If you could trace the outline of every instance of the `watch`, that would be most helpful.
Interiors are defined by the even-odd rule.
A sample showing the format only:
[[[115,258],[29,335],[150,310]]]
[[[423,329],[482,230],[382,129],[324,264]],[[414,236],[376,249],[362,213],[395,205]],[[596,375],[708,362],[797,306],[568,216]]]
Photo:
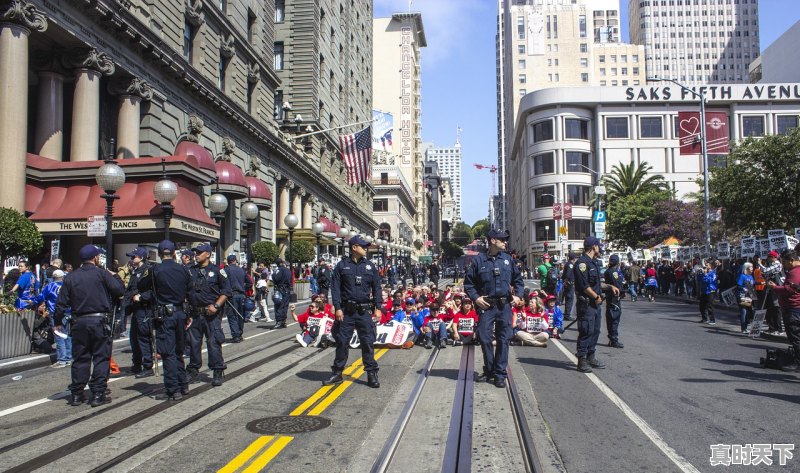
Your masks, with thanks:
[[[214,308],[218,310],[220,307],[220,305],[216,303],[213,304]]]

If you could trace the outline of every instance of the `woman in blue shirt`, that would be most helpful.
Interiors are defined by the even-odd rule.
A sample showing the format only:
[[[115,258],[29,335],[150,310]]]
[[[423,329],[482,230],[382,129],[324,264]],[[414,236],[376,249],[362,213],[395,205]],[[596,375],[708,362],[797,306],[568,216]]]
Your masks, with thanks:
[[[23,260],[19,262],[20,276],[11,291],[17,292],[17,299],[14,304],[16,310],[22,310],[30,308],[34,303],[39,287],[39,283],[36,277],[30,270],[29,263]]]
[[[755,281],[752,275],[753,271],[753,263],[747,262],[742,265],[742,272],[738,277],[736,293],[739,302],[741,333],[748,333],[747,326],[748,322],[752,320],[753,316],[753,307],[756,297],[754,289]]]

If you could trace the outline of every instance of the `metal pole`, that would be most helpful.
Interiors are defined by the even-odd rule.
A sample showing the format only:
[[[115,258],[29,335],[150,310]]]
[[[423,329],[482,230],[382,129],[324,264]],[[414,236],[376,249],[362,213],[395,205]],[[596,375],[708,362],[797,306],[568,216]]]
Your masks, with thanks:
[[[701,146],[703,162],[704,188],[704,200],[705,222],[705,232],[707,249],[710,251],[711,247],[710,226],[709,195],[709,181],[707,144],[705,102],[705,95],[701,87],[699,95],[700,99],[700,103],[701,125],[700,129],[701,135]]]
[[[221,266],[222,262],[222,247],[224,239],[224,225],[222,224],[223,220],[223,214],[215,214],[215,218],[220,228],[220,236],[218,241],[216,250],[217,260],[216,264]]]
[[[164,227],[164,239],[169,241],[170,237],[170,222],[172,217],[172,213],[174,208],[171,204],[162,204],[161,206],[163,215]]]
[[[320,235],[316,235],[316,246],[317,260],[318,262],[321,256],[320,249]]]
[[[106,199],[106,230],[105,234],[106,240],[106,268],[111,270],[113,266],[113,205],[114,200],[118,198],[113,191],[106,191],[106,194],[102,196]]]
[[[293,236],[294,230],[292,229],[288,229],[289,238],[288,255],[287,259],[289,262],[290,270],[293,280],[294,276],[292,257],[292,252]]]

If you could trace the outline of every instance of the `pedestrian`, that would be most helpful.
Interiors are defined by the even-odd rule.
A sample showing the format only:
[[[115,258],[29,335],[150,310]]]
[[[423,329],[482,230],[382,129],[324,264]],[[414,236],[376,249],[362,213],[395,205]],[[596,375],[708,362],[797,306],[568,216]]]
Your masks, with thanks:
[[[604,368],[605,364],[599,361],[595,356],[596,346],[601,330],[601,318],[600,309],[603,299],[601,292],[609,289],[615,296],[619,296],[619,289],[614,286],[609,286],[602,281],[600,271],[595,260],[601,255],[600,242],[596,237],[591,236],[584,239],[584,253],[577,259],[574,271],[577,300],[576,306],[578,330],[577,349],[578,362],[577,370],[584,373],[591,373],[593,368]]]
[[[773,281],[768,282],[769,287],[773,293],[777,295],[780,306],[784,311],[783,315],[787,338],[794,350],[794,360],[780,367],[784,371],[800,371],[800,261],[796,250],[786,249],[780,255],[781,262],[787,275],[783,284],[779,285]]]
[[[114,300],[122,296],[125,288],[119,276],[114,272],[98,268],[101,250],[92,245],[86,245],[79,250],[79,256],[83,264],[66,278],[59,293],[54,316],[55,325],[62,325],[67,312],[72,313],[73,363],[71,369],[72,380],[69,389],[71,393],[70,405],[79,406],[85,402],[84,389],[88,382],[91,392],[91,406],[96,407],[112,401],[106,394],[111,352],[111,313]]]
[[[260,313],[260,316],[253,321],[257,321],[263,318],[267,323],[274,322],[270,315],[267,302],[268,294],[268,282],[270,274],[267,269],[263,269],[256,284],[255,291],[255,295],[256,307],[252,314],[250,314],[251,319],[255,315]]]
[[[550,255],[545,253],[542,257],[542,263],[537,268],[537,273],[540,283],[540,289],[544,290],[548,294],[553,294],[555,290],[555,284],[548,283],[548,276],[553,268],[553,266],[550,261],[551,258]]]
[[[185,249],[181,251],[181,264],[188,268],[190,268],[194,263],[194,252],[190,249]]]
[[[562,280],[563,314],[566,321],[572,320],[571,314],[574,303],[575,295],[574,268],[576,257],[574,253],[570,252],[567,261],[564,266]]]
[[[737,283],[737,299],[740,310],[740,327],[743,334],[749,333],[747,326],[754,316],[753,307],[756,302],[756,296],[754,288],[755,282],[753,275],[753,264],[749,262],[745,262],[742,267],[742,273],[739,275]]]
[[[52,328],[55,340],[57,357],[56,362],[51,365],[52,368],[62,368],[71,365],[72,361],[72,341],[69,335],[70,313],[66,312],[61,323],[56,324],[54,315],[56,310],[56,305],[60,291],[63,285],[65,274],[62,270],[58,269],[51,272],[52,281],[46,285],[36,299],[36,304],[45,304],[45,317],[48,317]]]
[[[782,333],[782,318],[775,294],[768,289],[765,292],[762,306],[766,311],[766,320],[771,334],[778,335]],[[777,251],[770,251],[766,261],[766,265],[760,265],[761,274],[767,284],[771,281],[778,286],[783,285],[783,268]]]
[[[151,263],[147,261],[148,251],[142,247],[138,247],[125,255],[131,258],[132,269],[127,287],[126,287],[122,302],[125,311],[131,318],[129,340],[132,356],[132,366],[129,371],[135,374],[138,379],[154,376],[153,365],[153,350],[151,328],[151,314],[152,308],[147,300],[142,298],[139,288],[139,283],[145,272],[150,271]]]
[[[315,269],[315,277],[317,281],[319,292],[323,294],[327,297],[329,296],[330,287],[331,281],[331,272],[329,267],[328,267],[324,258],[320,258],[317,266]]]
[[[225,305],[225,313],[227,317],[231,335],[230,342],[235,343],[239,343],[243,341],[244,320],[245,311],[244,307],[245,295],[245,271],[239,266],[236,255],[232,254],[227,257],[227,265],[225,269],[230,286],[232,295],[230,300]]]
[[[272,297],[275,314],[275,324],[274,329],[285,329],[289,304],[290,304],[291,295],[292,275],[289,269],[287,268],[283,259],[277,258],[276,260],[277,268],[273,273],[272,277],[274,289]]]
[[[637,261],[633,261],[629,268],[628,283],[629,293],[630,293],[632,302],[636,302],[639,291],[639,286],[641,279],[641,267]]]
[[[511,304],[518,304],[524,291],[524,283],[522,277],[509,254],[505,252],[509,233],[491,229],[487,235],[487,253],[478,254],[473,260],[465,276],[464,288],[468,296],[475,302],[479,317],[477,332],[480,341],[484,360],[483,373],[478,380],[493,383],[499,388],[504,388],[508,361],[509,341],[513,335],[512,324]],[[496,337],[496,346],[492,347],[492,332]]]
[[[364,369],[368,376],[367,386],[378,389],[380,385],[377,374],[378,365],[374,357],[374,346],[376,334],[375,320],[380,319],[382,302],[381,280],[377,268],[365,257],[367,249],[370,245],[360,234],[349,239],[350,256],[337,264],[333,271],[331,288],[336,320],[333,325],[332,332],[336,341],[336,356],[332,367],[333,375],[322,384],[327,385],[337,385],[343,381],[342,373],[347,361],[350,341],[355,329],[359,339]]]
[[[211,254],[213,250],[210,244],[205,243],[193,248],[196,264],[190,269],[191,285],[188,295],[188,300],[191,307],[189,332],[190,354],[190,362],[187,369],[187,377],[189,382],[196,382],[202,362],[202,343],[205,336],[208,355],[208,367],[213,371],[212,386],[222,386],[225,366],[221,347],[225,340],[221,325],[223,306],[231,295],[230,285],[226,272],[210,262]]]
[[[718,287],[718,280],[713,261],[713,259],[706,260],[704,273],[699,273],[698,281],[699,293],[699,307],[701,318],[701,323],[707,323],[710,325],[716,325],[714,314],[713,303]]]
[[[39,287],[39,282],[35,274],[31,271],[29,262],[26,260],[20,260],[18,264],[20,275],[13,287],[12,292],[17,292],[17,298],[14,303],[14,307],[18,310],[23,310],[33,307]]]
[[[155,396],[156,400],[180,401],[183,395],[188,394],[188,384],[183,357],[185,345],[185,327],[186,317],[183,304],[189,291],[191,278],[189,269],[175,261],[175,244],[168,240],[164,240],[158,244],[158,252],[162,262],[152,266],[139,281],[140,294],[147,299],[152,308],[152,321],[156,335],[156,349],[162,360],[165,392]]]
[[[619,340],[618,333],[618,329],[622,313],[620,293],[621,295],[624,278],[622,271],[619,268],[619,257],[615,254],[610,256],[609,261],[609,265],[604,274],[604,281],[608,288],[604,291],[606,300],[605,304],[605,314],[608,340],[609,338],[608,346],[621,349],[625,347]],[[617,291],[612,290],[616,287]]]

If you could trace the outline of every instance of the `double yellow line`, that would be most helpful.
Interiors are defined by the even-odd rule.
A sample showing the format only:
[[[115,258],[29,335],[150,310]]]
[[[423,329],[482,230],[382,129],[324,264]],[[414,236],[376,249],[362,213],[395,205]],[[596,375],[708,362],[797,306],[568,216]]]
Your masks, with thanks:
[[[218,473],[253,473],[261,471],[273,459],[292,441],[295,437],[280,435],[273,436],[260,436],[227,464],[218,471]],[[324,386],[319,389],[311,396],[290,413],[291,416],[318,416],[323,412],[352,385],[354,381],[362,376],[364,372],[364,368],[361,357],[343,371],[343,375],[349,378],[337,386]],[[375,360],[379,359],[389,350],[383,347],[375,351]]]

